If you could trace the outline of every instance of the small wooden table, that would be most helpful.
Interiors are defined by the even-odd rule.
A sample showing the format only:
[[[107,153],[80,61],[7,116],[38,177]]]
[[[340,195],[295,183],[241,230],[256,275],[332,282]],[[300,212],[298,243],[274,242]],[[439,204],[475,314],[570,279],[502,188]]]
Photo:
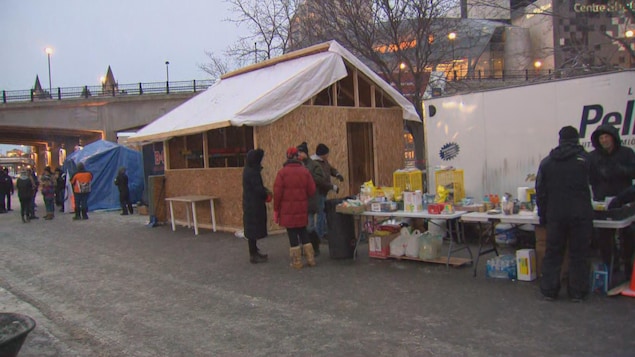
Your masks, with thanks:
[[[214,201],[218,197],[199,195],[190,195],[186,196],[183,196],[166,198],[165,200],[169,202],[172,230],[175,231],[175,222],[173,210],[173,202],[182,202],[186,203],[187,219],[187,227],[190,228],[191,227],[190,210],[191,205],[192,219],[194,227],[195,235],[198,235],[198,225],[196,211],[196,203],[203,201],[209,201],[211,210],[212,228],[215,233],[216,231],[216,221],[215,216]]]

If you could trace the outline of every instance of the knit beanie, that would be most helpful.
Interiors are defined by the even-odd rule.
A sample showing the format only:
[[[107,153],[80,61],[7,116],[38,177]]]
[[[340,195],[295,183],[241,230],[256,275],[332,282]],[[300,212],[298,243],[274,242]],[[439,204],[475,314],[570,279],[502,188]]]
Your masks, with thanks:
[[[287,149],[286,153],[287,159],[296,159],[298,155],[298,149],[294,147],[291,147]]]
[[[560,141],[564,141],[577,142],[579,141],[579,134],[577,130],[572,126],[564,126],[559,132],[559,137]]]
[[[297,146],[297,150],[301,152],[303,152],[308,155],[308,146],[306,142],[302,142],[301,144]]]
[[[320,156],[325,155],[329,153],[329,148],[324,144],[320,143],[316,148],[316,155]]]

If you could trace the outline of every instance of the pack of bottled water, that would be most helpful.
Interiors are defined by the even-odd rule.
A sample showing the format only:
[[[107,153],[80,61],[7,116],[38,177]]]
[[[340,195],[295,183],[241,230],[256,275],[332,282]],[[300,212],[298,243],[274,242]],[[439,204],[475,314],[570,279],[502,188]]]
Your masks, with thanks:
[[[501,255],[494,258],[488,259],[486,269],[486,276],[490,278],[517,279],[517,270],[516,257],[513,255]]]

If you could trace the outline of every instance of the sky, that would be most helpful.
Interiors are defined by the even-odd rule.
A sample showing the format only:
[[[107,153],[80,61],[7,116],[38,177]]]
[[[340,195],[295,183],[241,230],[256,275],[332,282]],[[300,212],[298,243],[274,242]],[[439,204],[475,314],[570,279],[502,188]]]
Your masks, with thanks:
[[[77,87],[87,85],[100,85],[100,77],[105,76],[108,66],[112,69],[116,81],[120,84],[162,82],[166,80],[166,60],[170,63],[168,67],[170,81],[182,81],[210,79],[210,75],[199,69],[198,65],[209,61],[204,51],[211,51],[220,57],[229,45],[247,34],[233,23],[225,20],[234,15],[225,0],[0,0],[0,90],[24,90],[33,88],[37,74],[44,89],[48,88],[48,60],[45,48],[53,48],[50,61],[52,87]]]

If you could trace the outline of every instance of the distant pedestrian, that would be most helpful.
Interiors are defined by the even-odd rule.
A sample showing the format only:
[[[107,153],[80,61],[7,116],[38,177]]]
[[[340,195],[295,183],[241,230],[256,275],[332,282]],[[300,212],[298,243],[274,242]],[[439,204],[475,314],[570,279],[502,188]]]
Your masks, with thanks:
[[[81,162],[77,164],[77,171],[72,177],[70,182],[73,188],[75,208],[75,213],[74,220],[88,219],[88,200],[91,190],[91,185],[93,178],[92,173],[86,171],[84,163]]]
[[[133,213],[133,209],[132,205],[130,201],[130,193],[128,183],[128,177],[126,174],[126,167],[120,167],[117,176],[114,181],[114,184],[118,187],[119,193],[120,204],[122,209],[121,215],[127,215]]]
[[[55,169],[54,181],[55,179],[55,202],[58,207],[60,207],[60,212],[64,212],[64,207],[66,188],[66,174],[62,172],[62,171],[59,167]]]
[[[6,194],[6,210],[9,211],[13,211],[11,206],[11,200],[12,196],[14,193],[14,186],[13,179],[9,174],[9,172],[8,167],[4,167],[4,171],[5,175],[10,179],[7,183],[7,187],[9,187],[9,191]]]
[[[46,210],[45,220],[52,220],[54,217],[55,205],[54,207],[55,191],[55,185],[51,169],[48,165],[44,170],[44,171],[41,177],[41,190]]]
[[[308,212],[309,198],[315,194],[316,188],[312,176],[298,159],[298,150],[294,146],[286,150],[287,160],[277,174],[274,185],[274,221],[287,229],[290,246],[291,267],[300,270],[303,266],[302,255],[303,251],[309,266],[316,266],[313,247],[309,239],[306,228],[308,221]]]
[[[0,168],[0,200],[1,198],[0,207],[0,213],[5,213],[11,210],[11,195],[13,194],[14,188],[12,178],[8,175],[8,170],[5,166],[5,168]]]
[[[27,171],[31,179],[34,188],[32,196],[32,202],[30,208],[31,209],[30,216],[31,219],[39,219],[39,218],[35,213],[37,205],[35,201],[36,201],[37,191],[38,193],[40,183],[37,175],[34,169],[27,169]]]
[[[264,150],[259,149],[251,150],[247,153],[245,169],[243,171],[243,219],[244,235],[248,242],[250,262],[254,264],[268,261],[268,255],[260,253],[257,243],[258,240],[267,237],[267,213],[266,202],[271,199],[271,192],[264,186],[261,174],[262,168],[262,162],[264,155]]]
[[[569,273],[567,291],[571,301],[578,302],[582,301],[588,293],[590,273],[588,258],[588,253],[593,230],[593,212],[589,179],[591,163],[588,154],[579,143],[579,133],[573,126],[566,126],[559,131],[559,145],[551,151],[547,157],[542,160],[539,166],[536,183],[536,195],[540,224],[545,224],[547,229],[546,250],[542,266],[542,275],[540,283],[540,290],[545,299],[552,300],[557,298],[560,290],[562,264],[567,246],[569,250]]]
[[[26,170],[22,170],[16,182],[16,186],[18,191],[18,196],[21,206],[21,218],[24,223],[30,222],[31,218],[31,207],[33,194],[34,190],[34,186],[30,174]]]

